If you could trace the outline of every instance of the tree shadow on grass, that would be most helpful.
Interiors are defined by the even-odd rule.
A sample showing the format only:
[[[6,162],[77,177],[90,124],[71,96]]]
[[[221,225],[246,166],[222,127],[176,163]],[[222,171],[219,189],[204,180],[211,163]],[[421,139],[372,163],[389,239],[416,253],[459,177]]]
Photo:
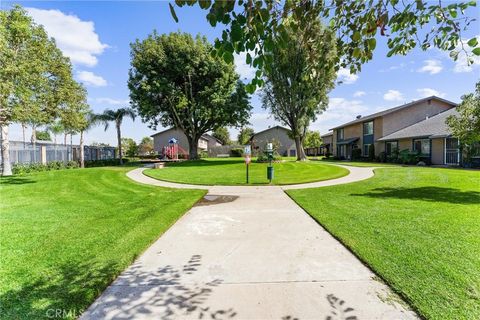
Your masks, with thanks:
[[[35,183],[37,182],[27,177],[15,176],[11,176],[9,177],[1,177],[0,180],[0,185],[6,184],[11,185],[17,185],[26,184]]]
[[[53,267],[49,270],[44,270],[43,275],[34,279],[28,279],[29,275],[25,273],[21,274],[25,282],[13,288],[0,294],[0,319],[40,319],[58,317],[70,319],[78,317],[88,306],[108,285],[119,271],[119,267],[114,263],[97,264],[91,263],[80,263],[72,261]]]
[[[433,202],[442,202],[458,204],[480,204],[480,192],[474,191],[464,191],[452,188],[436,187],[425,187],[405,188],[407,187],[390,188],[384,187],[386,188],[376,188],[369,192],[358,194],[351,194],[351,196],[358,196],[376,198],[391,198],[426,201]]]
[[[207,283],[196,283],[188,281],[188,277],[197,271],[201,264],[201,255],[194,255],[184,266],[174,267],[169,265],[152,270],[145,271],[139,263],[134,264],[121,274],[111,286],[106,288],[120,271],[120,267],[112,262],[103,265],[71,262],[58,266],[51,272],[45,272],[45,276],[40,279],[23,284],[0,295],[0,311],[1,319],[42,319],[51,318],[74,319],[80,317],[91,303],[106,289],[104,294],[108,298],[100,304],[94,304],[84,315],[84,319],[98,318],[131,319],[144,314],[147,318],[171,320],[186,315],[200,319],[233,319],[237,314],[232,308],[224,309],[214,309],[208,306],[207,301],[212,292],[222,281],[217,279]]]
[[[233,158],[235,159],[225,160],[193,160],[178,162],[174,163],[176,162],[167,163],[167,167],[210,167],[226,165],[231,165],[240,163],[244,163],[244,162],[243,158]]]

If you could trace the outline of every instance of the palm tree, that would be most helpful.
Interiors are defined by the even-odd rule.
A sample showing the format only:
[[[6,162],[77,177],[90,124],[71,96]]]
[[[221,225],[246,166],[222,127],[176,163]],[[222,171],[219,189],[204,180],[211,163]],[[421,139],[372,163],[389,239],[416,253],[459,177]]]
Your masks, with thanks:
[[[105,132],[108,128],[110,122],[115,122],[116,129],[117,131],[118,149],[120,164],[123,164],[122,158],[121,137],[121,125],[124,117],[130,117],[134,122],[136,115],[134,110],[130,108],[120,108],[116,110],[107,109],[101,114],[96,116],[96,119],[104,123],[105,127]]]

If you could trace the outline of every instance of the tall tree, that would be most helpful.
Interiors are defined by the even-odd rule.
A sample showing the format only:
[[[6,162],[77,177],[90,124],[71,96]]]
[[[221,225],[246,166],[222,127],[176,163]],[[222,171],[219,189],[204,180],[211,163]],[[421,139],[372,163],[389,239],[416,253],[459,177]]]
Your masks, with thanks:
[[[243,127],[239,132],[237,139],[239,144],[244,145],[248,144],[250,140],[250,139],[254,134],[254,129],[249,127]]]
[[[219,140],[220,140],[223,145],[228,145],[231,143],[230,136],[228,129],[225,127],[218,127],[212,134],[212,136]]]
[[[131,138],[121,138],[122,150],[126,156],[130,157],[134,157],[137,153],[138,151],[138,147],[135,141]]]
[[[265,82],[262,99],[263,107],[268,109],[277,121],[290,128],[292,137],[295,141],[297,153],[297,160],[306,160],[303,144],[309,125],[328,105],[328,93],[334,86],[334,81],[336,77],[334,66],[331,61],[336,59],[335,42],[335,37],[332,31],[322,26],[320,19],[308,20],[297,20],[287,16],[284,20],[284,33],[274,39],[275,43],[288,40],[289,46],[276,46],[272,51],[271,60],[264,65]],[[309,59],[314,55],[316,59]]]
[[[11,175],[11,168],[9,158],[8,129],[11,122],[25,123],[34,123],[38,125],[43,125],[53,122],[58,116],[60,107],[68,97],[68,86],[73,80],[71,65],[69,61],[56,46],[55,42],[49,38],[43,28],[35,24],[22,8],[16,5],[10,10],[0,11],[0,118],[2,150],[2,175]]]
[[[64,132],[64,128],[60,121],[56,121],[51,124],[47,126],[47,131],[51,133],[53,136],[54,143],[56,146],[57,142],[57,136]]]
[[[106,109],[101,115],[97,115],[97,119],[103,122],[105,126],[105,132],[108,128],[110,122],[114,122],[117,134],[117,138],[118,150],[120,165],[124,164],[123,163],[122,156],[122,149],[121,126],[124,118],[128,117],[134,121],[136,117],[135,111],[131,108],[121,108],[114,110]]]
[[[271,0],[258,1],[252,0],[234,0],[230,1],[218,0],[209,1],[197,0],[176,0],[174,4],[181,7],[186,5],[191,6],[199,4],[200,8],[208,11],[206,18],[213,27],[220,23],[226,25],[221,37],[215,40],[215,48],[218,54],[229,61],[233,58],[233,53],[246,52],[246,62],[259,70],[256,76],[248,86],[248,91],[252,93],[256,87],[262,85],[261,78],[264,64],[268,62],[273,51],[279,46],[288,46],[288,41],[280,42],[276,41],[277,35],[284,33],[283,19],[290,15],[296,20],[315,20],[320,16],[337,36],[335,45],[339,58],[332,62],[338,68],[345,67],[353,72],[360,70],[362,64],[372,59],[377,43],[377,38],[385,37],[388,50],[387,56],[398,54],[404,55],[416,47],[425,50],[433,47],[450,52],[452,59],[457,59],[459,53],[467,55],[469,61],[473,63],[472,55],[480,55],[480,42],[475,38],[464,40],[461,33],[471,26],[477,16],[468,17],[466,13],[470,7],[475,7],[478,1],[464,1],[420,0],[410,1],[388,0],[288,0],[283,1]],[[173,18],[178,21],[174,5],[169,4]],[[310,60],[315,60],[316,56],[311,56]]]
[[[138,147],[138,153],[141,155],[150,155],[154,153],[154,143],[152,138],[150,137],[143,137]]]
[[[449,126],[453,136],[459,139],[460,148],[465,154],[465,163],[470,163],[473,155],[480,147],[480,80],[476,85],[475,93],[470,93],[462,96],[462,101],[457,108],[459,115],[457,116],[451,116],[447,118],[447,123]]]
[[[308,147],[312,148],[319,147],[322,143],[322,139],[319,131],[307,131],[304,142],[304,146],[308,148]]]
[[[150,127],[155,128],[160,124],[166,127],[175,127],[181,129],[187,137],[189,144],[189,159],[198,159],[198,141],[201,135],[225,126],[237,127],[245,124],[250,115],[251,107],[245,90],[245,86],[234,71],[233,58],[226,62],[222,59],[211,55],[212,46],[208,43],[205,37],[198,36],[194,38],[189,34],[175,33],[159,35],[155,32],[142,41],[138,40],[130,46],[132,59],[129,80],[130,96],[132,104],[144,121],[148,122]]]

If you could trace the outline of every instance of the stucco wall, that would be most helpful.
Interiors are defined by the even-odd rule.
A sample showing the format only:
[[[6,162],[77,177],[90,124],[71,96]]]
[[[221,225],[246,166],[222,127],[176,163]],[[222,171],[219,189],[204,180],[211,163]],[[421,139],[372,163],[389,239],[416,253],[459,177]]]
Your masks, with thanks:
[[[383,116],[383,135],[374,138],[377,139],[416,123],[420,121],[425,120],[427,116],[431,117],[439,113],[447,110],[453,107],[452,105],[439,101],[435,100],[429,100],[419,103],[415,104],[411,106],[389,114]]]
[[[333,135],[328,135],[330,136],[326,136],[322,137],[322,140],[323,144],[331,144],[333,140]]]
[[[288,131],[279,127],[275,127],[260,133],[254,135],[252,140],[254,148],[258,147],[258,150],[264,150],[267,143],[275,141],[279,143],[279,149],[278,151],[281,156],[285,156],[289,155],[289,150],[296,150],[295,143],[293,139],[288,136]]]
[[[444,139],[442,138],[431,139],[431,160],[432,164],[436,164],[440,165],[444,164]]]
[[[412,139],[401,139],[399,140],[398,141],[398,147],[399,151],[401,151],[407,149],[411,151],[412,149]]]

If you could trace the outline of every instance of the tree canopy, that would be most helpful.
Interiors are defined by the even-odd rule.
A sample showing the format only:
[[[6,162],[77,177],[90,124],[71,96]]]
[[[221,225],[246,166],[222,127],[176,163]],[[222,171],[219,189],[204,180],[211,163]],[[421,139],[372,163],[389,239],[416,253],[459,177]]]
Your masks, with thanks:
[[[271,112],[274,118],[282,124],[289,127],[292,137],[295,141],[297,152],[297,160],[305,160],[306,156],[303,150],[303,143],[310,123],[316,120],[317,115],[328,107],[328,92],[333,89],[336,76],[335,68],[330,62],[336,59],[335,42],[335,37],[331,30],[322,26],[320,19],[302,21],[286,18],[284,22],[284,28],[289,44],[288,46],[276,46],[272,51],[272,61],[268,63],[269,67],[265,69],[265,84],[262,91],[262,97],[263,107]],[[275,43],[284,41],[284,36],[279,35],[274,39]],[[317,59],[310,59],[313,55]]]
[[[71,63],[57,47],[54,40],[49,38],[42,26],[37,25],[20,6],[15,6],[10,10],[0,10],[0,125],[2,129],[1,139],[2,143],[3,175],[10,175],[11,171],[9,162],[8,127],[11,122],[30,123],[35,126],[53,123],[55,119],[62,118],[65,109],[72,108],[80,100],[76,99],[82,95],[82,88],[73,78]]]
[[[235,53],[246,52],[246,62],[259,70],[247,89],[253,93],[256,86],[262,86],[261,78],[263,66],[269,62],[272,53],[277,45],[288,45],[283,23],[284,18],[290,16],[299,21],[316,20],[320,15],[337,36],[335,44],[339,59],[332,62],[336,68],[345,67],[355,72],[361,69],[362,64],[372,59],[377,43],[378,36],[387,38],[388,51],[387,56],[399,54],[404,55],[416,47],[426,50],[433,47],[448,51],[453,59],[457,59],[459,53],[468,55],[472,63],[471,55],[480,55],[480,44],[476,38],[464,40],[462,34],[476,17],[467,17],[464,12],[470,7],[475,7],[477,1],[449,2],[422,0],[410,1],[388,0],[288,0],[284,1],[270,0],[257,1],[253,0],[175,0],[178,7],[198,5],[202,9],[207,11],[206,18],[211,25],[224,24],[226,27],[221,37],[215,41],[215,50],[227,61],[232,61]],[[178,22],[175,7],[169,4],[172,17]],[[274,39],[279,35],[285,35],[284,41],[280,43]]]
[[[230,135],[228,129],[225,127],[219,127],[221,128],[217,128],[211,135],[221,141],[223,145],[227,145],[231,144]]]
[[[319,131],[307,131],[304,142],[304,146],[308,148],[308,147],[312,148],[319,147],[322,143],[322,139]]]
[[[453,136],[459,139],[461,149],[465,151],[466,157],[465,162],[469,163],[474,153],[480,149],[480,80],[476,85],[476,89],[474,93],[470,93],[462,96],[462,101],[457,108],[459,115],[457,116],[451,116],[447,118],[447,123],[449,126]]]
[[[131,45],[131,68],[129,74],[129,80],[130,96],[133,106],[144,121],[149,123],[150,127],[155,129],[158,125],[180,128],[188,138],[190,158],[194,159],[198,158],[197,149],[198,141],[202,134],[227,126],[239,127],[246,124],[250,115],[251,107],[245,87],[234,70],[233,63],[211,55],[212,46],[207,42],[205,37],[198,36],[194,38],[188,34],[178,32],[160,35],[155,32],[143,40],[138,40]]]
[[[244,127],[240,129],[237,139],[239,144],[244,145],[248,144],[250,140],[250,139],[254,134],[254,129],[249,127]]]

